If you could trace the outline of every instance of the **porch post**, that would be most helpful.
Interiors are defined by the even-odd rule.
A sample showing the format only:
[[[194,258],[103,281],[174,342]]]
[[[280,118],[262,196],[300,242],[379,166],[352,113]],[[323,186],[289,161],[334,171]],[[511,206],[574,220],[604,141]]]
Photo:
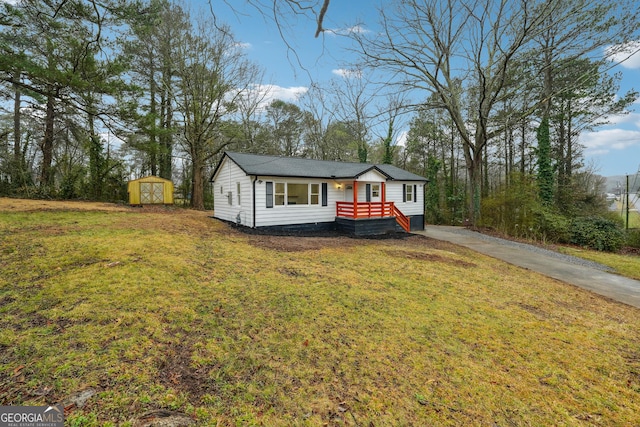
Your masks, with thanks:
[[[353,206],[354,218],[356,218],[358,217],[357,206],[357,196],[358,192],[357,183],[359,183],[355,180],[354,179],[353,186]]]
[[[381,205],[382,217],[386,216],[386,205],[385,207],[386,201],[386,184],[383,180],[381,183]]]

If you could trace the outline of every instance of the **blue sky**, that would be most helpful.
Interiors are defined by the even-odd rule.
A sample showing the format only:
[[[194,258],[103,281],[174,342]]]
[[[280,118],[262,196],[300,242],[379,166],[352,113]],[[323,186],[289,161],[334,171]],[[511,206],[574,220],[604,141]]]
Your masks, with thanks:
[[[345,67],[349,54],[344,51],[346,41],[337,34],[326,33],[314,39],[315,23],[304,17],[290,18],[283,27],[285,32],[282,36],[273,21],[260,15],[254,8],[246,6],[244,2],[231,1],[235,8],[235,12],[221,0],[211,0],[218,19],[230,25],[238,41],[242,43],[249,58],[265,69],[265,82],[270,85],[271,97],[293,101],[296,95],[303,93],[313,81],[322,83],[338,76]],[[610,118],[611,124],[597,129],[593,132],[583,132],[579,141],[585,145],[585,163],[593,165],[598,173],[605,176],[634,174],[640,169],[640,102],[636,101],[632,113],[624,116]],[[324,27],[339,32],[360,25],[372,27],[377,23],[377,9],[373,6],[374,2],[365,0],[332,0],[325,18]],[[640,54],[636,54],[621,65],[614,67],[612,71],[622,73],[621,93],[633,87],[640,91]],[[282,37],[292,46],[289,51]],[[635,49],[640,48],[640,42]]]

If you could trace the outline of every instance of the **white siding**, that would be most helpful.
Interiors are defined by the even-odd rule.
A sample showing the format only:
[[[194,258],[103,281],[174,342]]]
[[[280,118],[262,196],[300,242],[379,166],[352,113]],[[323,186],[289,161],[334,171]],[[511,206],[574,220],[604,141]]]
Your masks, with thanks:
[[[407,216],[420,215],[424,215],[424,183],[395,181],[389,181],[386,185],[386,201],[392,201],[398,207],[403,214]],[[403,184],[410,185],[416,185],[417,189],[417,198],[416,202],[403,202]]]
[[[371,170],[362,175],[360,175],[357,179],[357,181],[376,182],[382,182],[386,181],[386,177],[378,172],[374,170]]]
[[[360,202],[366,202],[366,195],[367,197],[366,190],[366,185],[367,183],[371,184],[371,182],[366,182],[358,181],[358,189],[357,201]],[[378,181],[379,184],[382,181]]]
[[[253,226],[253,212],[251,187],[252,185],[252,178],[248,176],[232,161],[226,157],[223,163],[218,170],[213,184],[214,198],[214,217],[224,220],[233,222],[237,222],[239,216],[241,224],[251,227]],[[240,183],[240,203],[238,203],[238,183]],[[231,194],[231,204],[229,204],[228,197],[229,191]]]
[[[338,190],[336,181],[329,180],[271,177],[261,176],[255,186],[256,192],[256,227],[282,225],[305,224],[310,224],[335,221],[336,213],[336,201],[342,201],[344,188]],[[275,191],[275,182],[298,183],[303,184],[316,183],[320,185],[319,205],[289,205],[279,206],[275,205],[271,208],[266,208],[266,182],[273,182]],[[327,206],[322,206],[322,182],[327,183]]]

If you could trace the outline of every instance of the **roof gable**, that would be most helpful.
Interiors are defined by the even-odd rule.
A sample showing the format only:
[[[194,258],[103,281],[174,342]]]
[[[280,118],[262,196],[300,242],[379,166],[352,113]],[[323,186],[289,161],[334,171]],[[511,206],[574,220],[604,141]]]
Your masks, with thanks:
[[[167,179],[152,175],[148,175],[150,176],[141,177],[141,178],[134,179],[127,181],[132,183],[135,182],[162,182],[171,183],[172,181]]]
[[[360,176],[372,170],[391,180],[419,181],[426,182],[425,178],[391,165],[376,165],[372,164],[317,160],[304,158],[272,156],[230,152],[226,152],[211,176],[213,182],[219,169],[227,157],[239,166],[247,175],[331,179],[356,179]]]

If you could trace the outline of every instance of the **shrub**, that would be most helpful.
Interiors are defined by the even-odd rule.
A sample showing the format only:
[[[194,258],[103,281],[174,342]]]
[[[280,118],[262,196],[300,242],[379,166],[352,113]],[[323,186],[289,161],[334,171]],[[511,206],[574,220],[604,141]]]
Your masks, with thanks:
[[[541,207],[534,212],[535,224],[535,229],[537,233],[536,237],[542,240],[557,243],[568,243],[570,239],[570,234],[569,230],[570,226],[570,221],[564,216],[554,212],[544,207]]]
[[[626,243],[625,241],[626,246],[628,246],[636,248],[640,248],[640,232],[639,228],[634,230],[628,230],[626,234]]]
[[[597,250],[614,252],[620,249],[623,245],[625,241],[625,235],[619,222],[612,219],[601,217],[586,217],[582,218],[577,218],[573,220],[570,226],[570,243]]]
[[[537,188],[535,182],[529,178],[514,174],[511,178],[511,185],[503,185],[490,196],[483,199],[481,203],[481,220],[478,225],[495,229],[511,236],[529,238],[536,238],[534,212],[540,209],[540,204],[537,195]]]

